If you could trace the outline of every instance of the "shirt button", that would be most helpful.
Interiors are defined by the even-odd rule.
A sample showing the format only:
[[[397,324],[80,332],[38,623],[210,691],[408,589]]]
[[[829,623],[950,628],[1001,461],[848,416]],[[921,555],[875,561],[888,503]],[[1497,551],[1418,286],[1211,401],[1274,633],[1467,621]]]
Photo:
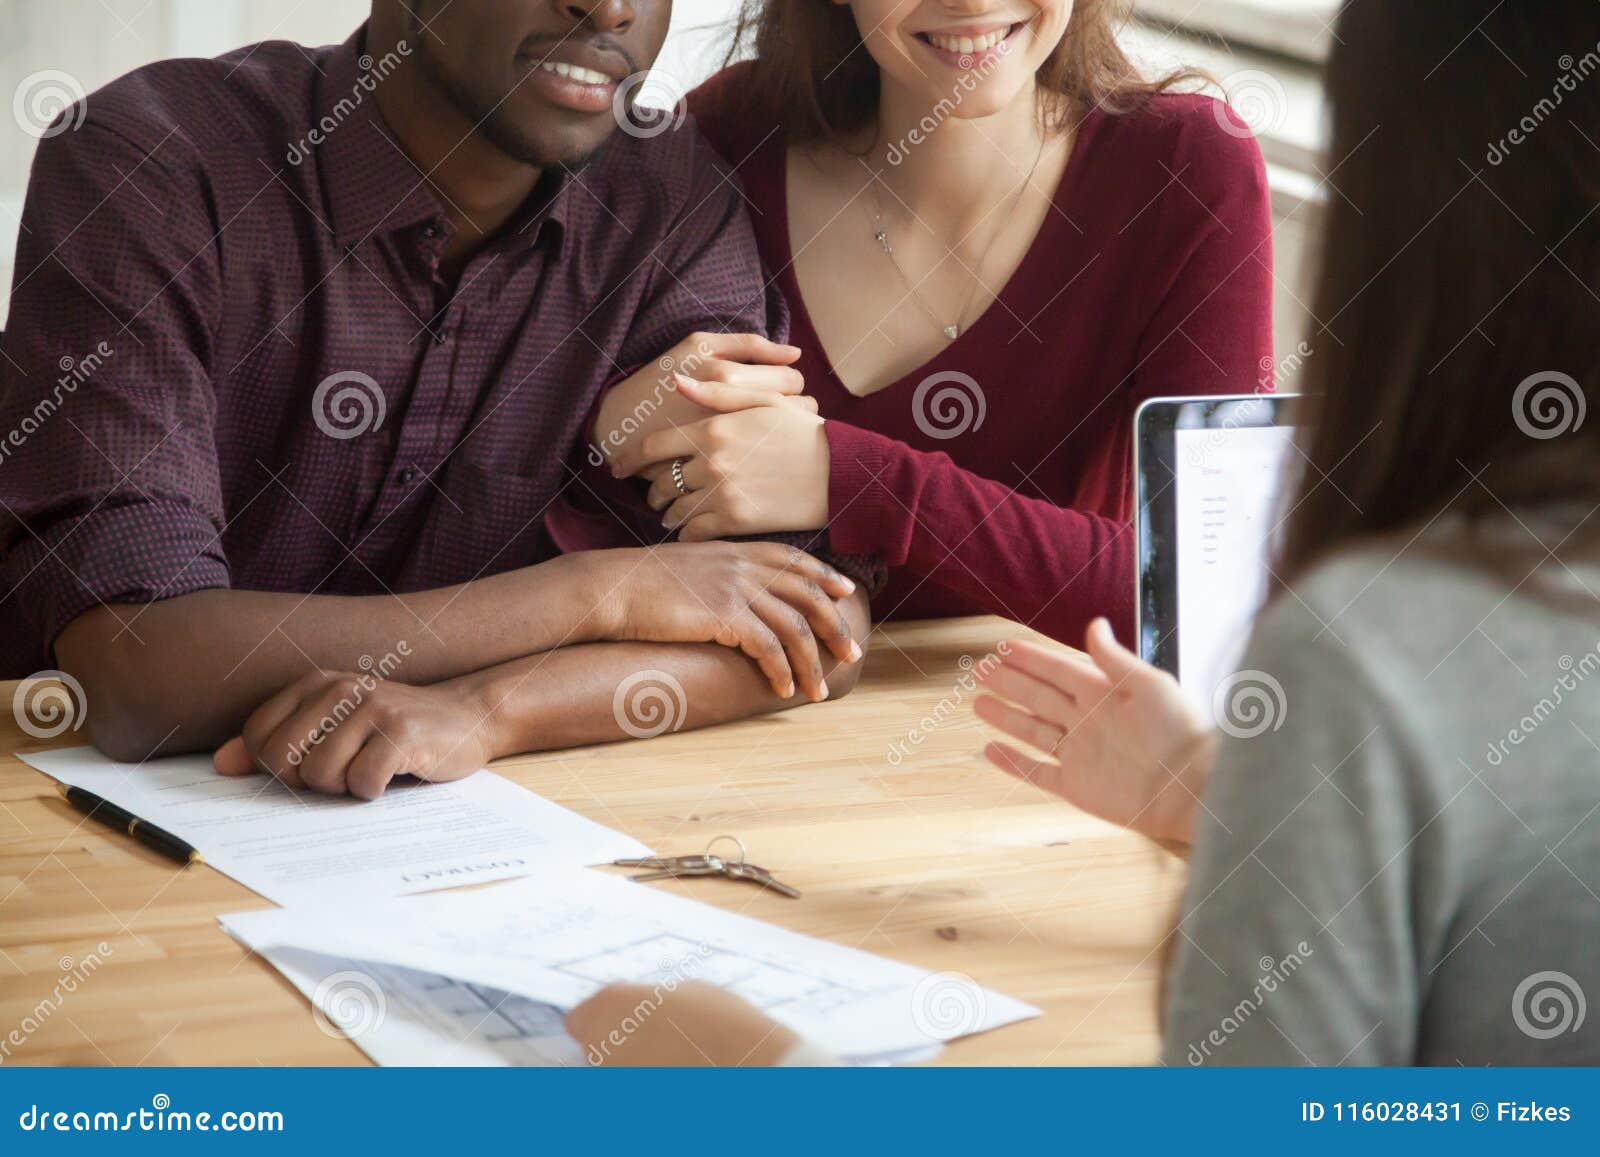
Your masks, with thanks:
[[[428,221],[422,227],[422,235],[429,240],[437,238],[443,230],[437,221]]]
[[[408,466],[401,470],[399,475],[400,481],[404,484],[410,484],[417,478],[419,471],[416,467]]]

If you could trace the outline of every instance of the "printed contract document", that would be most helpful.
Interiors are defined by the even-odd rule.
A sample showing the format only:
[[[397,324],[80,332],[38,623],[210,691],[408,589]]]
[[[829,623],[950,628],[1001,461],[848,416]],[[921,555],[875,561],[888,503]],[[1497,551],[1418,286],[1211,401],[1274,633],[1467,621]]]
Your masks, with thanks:
[[[983,988],[962,973],[935,973],[810,937],[606,874],[578,869],[551,869],[487,889],[394,900],[360,908],[333,903],[222,916],[223,929],[271,962],[311,999],[320,1019],[343,1030],[381,1064],[583,1064],[562,1026],[561,1014],[612,981],[666,988],[694,979],[721,985],[842,1058],[861,1064],[921,1059],[949,1040],[1038,1015],[1038,1009]]]
[[[397,781],[376,801],[292,792],[270,776],[231,778],[216,774],[207,755],[173,757],[137,765],[114,762],[88,746],[18,755],[21,760],[63,783],[86,789],[188,842],[214,867],[272,901],[283,905],[342,897],[386,897],[509,878],[554,865],[578,867],[653,853],[638,841],[586,819],[486,770],[447,785]]]

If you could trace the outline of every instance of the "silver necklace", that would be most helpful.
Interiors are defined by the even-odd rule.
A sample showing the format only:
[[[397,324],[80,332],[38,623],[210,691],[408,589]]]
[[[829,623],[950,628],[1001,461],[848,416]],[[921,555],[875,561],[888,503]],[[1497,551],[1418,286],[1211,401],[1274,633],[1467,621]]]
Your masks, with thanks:
[[[952,342],[960,336],[967,316],[982,284],[981,280],[974,272],[972,287],[953,323],[947,324],[941,320],[909,277],[899,262],[889,238],[878,189],[880,174],[874,170],[869,183],[873,213],[873,237],[894,268],[912,299],[942,333]],[[1002,221],[1001,229],[1012,214],[1036,172],[1043,155],[1045,145],[1042,140],[1032,166],[1010,197],[1008,211]]]

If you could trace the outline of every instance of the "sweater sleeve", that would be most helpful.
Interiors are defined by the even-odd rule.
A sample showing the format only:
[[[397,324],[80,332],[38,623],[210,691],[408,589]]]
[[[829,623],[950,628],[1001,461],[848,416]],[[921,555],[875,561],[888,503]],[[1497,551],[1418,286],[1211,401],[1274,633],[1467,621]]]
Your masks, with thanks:
[[[1125,522],[1022,495],[1009,486],[964,469],[943,453],[921,451],[874,431],[831,420],[825,426],[831,454],[828,533],[835,550],[852,553],[876,549],[886,568],[904,567],[963,594],[992,613],[1013,619],[1066,642],[1080,642],[1088,623],[1097,615],[1109,615],[1122,638],[1131,634],[1133,617],[1132,536]]]
[[[1379,686],[1346,645],[1331,640],[1311,611],[1287,596],[1268,611],[1222,705],[1223,727],[1230,732],[1205,796],[1167,989],[1163,1056],[1168,1065],[1407,1065],[1415,1063],[1417,1025],[1427,982],[1418,916],[1448,924],[1450,892],[1431,887],[1419,865],[1447,862],[1443,849],[1462,836],[1448,803],[1460,789],[1421,777],[1419,743],[1396,714],[1392,689]]]
[[[840,551],[878,550],[886,566],[910,568],[988,609],[1064,641],[1078,642],[1091,619],[1105,614],[1125,639],[1133,631],[1135,547],[1129,520],[1133,412],[1143,400],[1161,395],[1245,392],[1271,387],[1271,220],[1264,166],[1255,140],[1210,101],[1191,107],[1171,156],[1160,158],[1174,176],[1149,214],[1151,267],[1171,271],[1163,281],[1144,288],[1155,305],[1116,396],[1106,399],[1119,415],[1116,434],[1099,445],[1068,508],[964,469],[944,453],[921,451],[876,432],[829,420],[826,427],[831,456],[829,541]]]

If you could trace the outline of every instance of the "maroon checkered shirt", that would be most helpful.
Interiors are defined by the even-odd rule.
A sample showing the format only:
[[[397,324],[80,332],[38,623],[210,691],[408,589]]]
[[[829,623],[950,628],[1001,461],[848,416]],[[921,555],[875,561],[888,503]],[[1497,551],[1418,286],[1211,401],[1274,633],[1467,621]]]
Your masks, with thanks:
[[[0,653],[12,675],[47,667],[52,640],[76,616],[101,603],[152,601],[212,587],[357,595],[438,587],[540,562],[563,550],[657,542],[664,534],[639,501],[633,518],[593,499],[600,472],[582,469],[587,421],[604,386],[698,330],[758,331],[781,340],[788,320],[780,297],[768,292],[739,193],[691,125],[643,140],[622,133],[582,172],[552,172],[515,221],[472,260],[453,289],[437,271],[452,226],[377,110],[371,91],[384,64],[362,57],[362,32],[340,47],[311,50],[270,42],[214,60],[173,60],[142,68],[89,97],[81,125],[70,111],[41,144],[31,179],[0,366]]]

